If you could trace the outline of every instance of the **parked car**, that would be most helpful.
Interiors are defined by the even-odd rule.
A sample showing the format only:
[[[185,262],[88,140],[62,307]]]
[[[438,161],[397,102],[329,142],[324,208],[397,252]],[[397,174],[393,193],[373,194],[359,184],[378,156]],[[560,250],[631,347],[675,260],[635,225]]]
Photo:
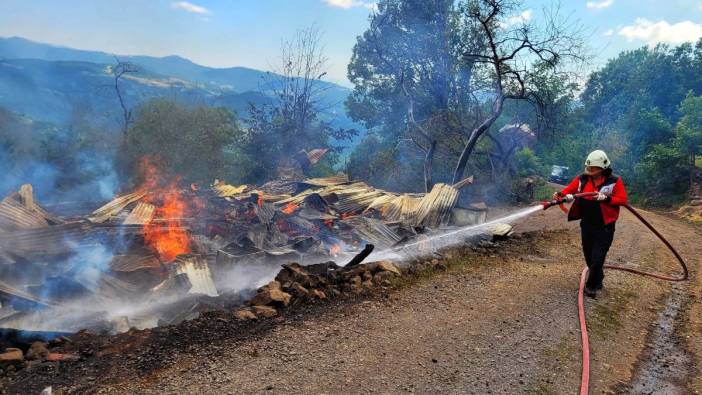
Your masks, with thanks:
[[[570,181],[569,168],[570,167],[554,165],[552,168],[551,173],[549,177],[549,181],[560,184],[565,184]]]

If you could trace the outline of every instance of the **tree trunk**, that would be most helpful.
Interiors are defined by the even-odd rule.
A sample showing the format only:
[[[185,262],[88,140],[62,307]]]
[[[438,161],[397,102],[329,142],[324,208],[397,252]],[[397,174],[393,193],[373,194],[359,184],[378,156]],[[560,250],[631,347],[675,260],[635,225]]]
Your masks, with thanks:
[[[486,119],[476,128],[472,131],[468,141],[462,151],[456,166],[453,176],[453,182],[454,184],[461,180],[463,176],[467,162],[475,147],[479,138],[488,130],[501,114],[505,97],[500,97],[496,100],[492,115]]]
[[[425,192],[428,193],[430,192],[433,186],[432,173],[433,161],[434,153],[436,148],[436,144],[437,144],[436,140],[432,140],[429,149],[427,150],[424,162],[424,172]]]

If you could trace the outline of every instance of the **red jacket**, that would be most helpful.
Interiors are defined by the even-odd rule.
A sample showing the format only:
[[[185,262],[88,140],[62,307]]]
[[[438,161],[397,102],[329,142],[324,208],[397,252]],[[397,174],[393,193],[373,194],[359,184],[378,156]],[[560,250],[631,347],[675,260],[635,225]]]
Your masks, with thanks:
[[[571,194],[591,192],[601,192],[610,196],[606,201],[602,201],[600,206],[604,223],[606,225],[617,220],[619,215],[620,206],[628,204],[627,195],[623,182],[620,177],[612,175],[603,179],[598,185],[594,185],[593,180],[590,176],[584,175],[578,176],[560,192],[563,194]],[[580,219],[579,206],[577,200],[571,207],[569,214],[569,220],[573,220]],[[594,200],[594,197],[583,197],[582,199]]]

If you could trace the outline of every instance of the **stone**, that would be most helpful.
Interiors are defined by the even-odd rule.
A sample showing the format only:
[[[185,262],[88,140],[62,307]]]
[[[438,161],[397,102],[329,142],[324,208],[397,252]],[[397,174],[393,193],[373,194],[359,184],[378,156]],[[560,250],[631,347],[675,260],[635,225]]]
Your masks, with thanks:
[[[49,340],[48,345],[51,347],[56,347],[64,344],[65,343],[71,343],[70,339],[64,336],[62,336]]]
[[[325,293],[322,291],[318,289],[312,289],[310,292],[310,294],[314,297],[318,298],[318,299],[322,300],[327,298]]]
[[[693,199],[695,200],[691,200],[689,204],[691,206],[698,206],[702,205],[702,199]]]
[[[77,355],[73,354],[50,353],[49,353],[47,356],[46,361],[56,362],[57,361],[77,361],[81,358]]]
[[[391,283],[391,279],[397,275],[393,272],[389,271],[381,271],[374,275],[373,280],[374,283],[378,285],[390,285]]]
[[[305,270],[302,266],[297,263],[291,263],[282,265],[283,269],[284,270],[280,270],[275,279],[277,281],[282,284],[289,282],[296,282],[301,283],[304,287],[309,287],[312,281],[309,274]]]
[[[350,284],[354,287],[360,288],[362,285],[363,280],[362,280],[360,276],[356,276],[351,279]]]
[[[39,341],[35,341],[37,342],[32,343],[26,354],[26,359],[31,361],[36,360],[42,361],[46,359],[49,353],[49,351],[45,343]]]
[[[269,318],[278,315],[278,311],[274,308],[269,306],[265,306],[255,305],[256,306],[252,306],[253,311],[256,315],[256,316]]]
[[[234,315],[237,319],[242,320],[256,320],[257,316],[251,311],[246,309],[239,309],[234,312]]]
[[[377,263],[377,267],[379,271],[388,272],[393,273],[399,276],[401,275],[401,271],[400,270],[396,265],[391,262],[387,261],[381,261]]]
[[[373,288],[374,285],[372,281],[371,280],[367,280],[362,283],[362,287],[370,289]]]
[[[11,366],[16,367],[21,365],[24,360],[23,354],[21,350],[16,348],[7,348],[4,352],[0,354],[0,368],[6,369]]]
[[[270,305],[274,304],[279,305],[288,306],[291,298],[291,295],[285,292],[278,288],[271,288],[268,286],[264,286],[266,287],[262,287],[250,302],[251,305]]]
[[[372,273],[369,271],[364,271],[362,275],[363,281],[367,281],[372,280]]]
[[[301,296],[308,296],[309,294],[309,290],[301,285],[301,284],[297,282],[293,282],[290,287],[290,288],[296,295]]]

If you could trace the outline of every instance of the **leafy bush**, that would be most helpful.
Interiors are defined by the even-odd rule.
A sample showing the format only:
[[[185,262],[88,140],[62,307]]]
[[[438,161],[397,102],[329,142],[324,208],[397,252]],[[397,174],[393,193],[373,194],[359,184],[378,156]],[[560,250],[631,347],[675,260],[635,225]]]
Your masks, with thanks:
[[[632,197],[644,204],[657,205],[670,205],[681,201],[689,187],[690,168],[687,156],[674,146],[658,144],[652,146],[635,168],[634,173]]]
[[[521,177],[533,176],[537,175],[542,176],[546,174],[546,167],[542,164],[541,160],[532,149],[528,147],[524,147],[515,153],[513,162],[517,175]]]

